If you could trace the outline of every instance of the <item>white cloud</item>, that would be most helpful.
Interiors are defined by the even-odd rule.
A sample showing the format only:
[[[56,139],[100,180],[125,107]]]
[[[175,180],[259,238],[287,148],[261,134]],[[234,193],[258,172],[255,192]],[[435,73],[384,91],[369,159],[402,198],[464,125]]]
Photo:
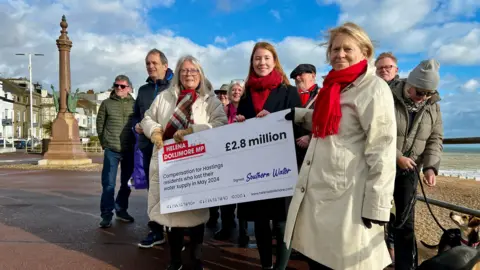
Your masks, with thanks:
[[[273,9],[268,12],[278,21],[281,21],[281,16],[279,11],[277,10],[273,10]]]
[[[226,37],[220,36],[216,36],[214,42],[215,43],[221,44],[225,44],[225,46],[228,42],[228,39]]]
[[[406,53],[426,53],[430,56],[437,57],[442,63],[466,65],[480,64],[480,55],[470,53],[480,47],[480,24],[476,22],[463,20],[459,17],[473,17],[480,7],[480,0],[452,0],[448,1],[428,0],[385,0],[381,1],[375,0],[316,0],[319,5],[338,4],[341,10],[338,22],[352,21],[362,26],[373,40],[380,41],[379,46],[391,49],[395,54]]]
[[[173,69],[179,57],[188,53],[198,58],[215,87],[236,78],[245,78],[247,74],[250,54],[256,40],[246,41],[228,46],[222,41],[229,41],[231,37],[217,37],[222,46],[211,45],[200,46],[189,39],[178,35],[169,29],[163,29],[154,33],[149,30],[143,18],[145,11],[140,7],[145,3],[140,0],[132,0],[120,2],[97,0],[71,1],[66,4],[39,5],[33,6],[20,1],[12,4],[0,4],[0,24],[2,28],[2,36],[9,37],[0,39],[0,60],[0,73],[4,76],[28,76],[26,57],[15,56],[15,53],[32,51],[45,54],[45,57],[33,58],[33,71],[34,81],[40,80],[48,90],[50,84],[58,85],[58,50],[54,41],[59,37],[61,15],[65,14],[69,25],[69,36],[73,43],[71,54],[71,73],[72,89],[88,90],[92,88],[96,91],[102,91],[107,89],[116,75],[125,74],[130,77],[136,88],[144,84],[147,76],[144,64],[145,55],[153,46],[165,52],[169,60],[169,65]],[[288,73],[300,62],[308,62],[316,65],[318,70],[323,70],[326,66],[324,49],[317,46],[319,41],[311,39],[294,37],[287,37],[275,43],[284,69]],[[119,15],[108,9],[108,4],[111,8],[122,7]],[[119,16],[126,16],[124,22],[119,22]],[[37,16],[24,15],[37,13]]]
[[[439,46],[436,52],[440,61],[456,64],[463,65],[476,65],[480,64],[480,53],[472,53],[477,51],[480,46],[480,24],[476,28],[468,32],[468,34],[461,38],[451,43]]]
[[[467,92],[473,92],[477,91],[480,87],[480,81],[475,79],[470,79],[462,85],[460,86],[460,90],[461,89]]]

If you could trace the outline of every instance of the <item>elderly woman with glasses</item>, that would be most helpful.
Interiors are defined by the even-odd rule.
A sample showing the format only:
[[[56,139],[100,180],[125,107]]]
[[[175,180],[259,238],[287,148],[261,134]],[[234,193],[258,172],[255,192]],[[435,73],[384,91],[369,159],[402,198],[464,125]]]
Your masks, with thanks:
[[[211,87],[206,79],[202,68],[197,59],[192,56],[186,56],[179,59],[171,86],[156,97],[141,123],[144,133],[155,145],[150,165],[150,187],[159,187],[158,152],[163,146],[163,140],[173,139],[177,142],[183,141],[185,135],[224,125],[228,123],[226,115],[222,104],[212,91]],[[164,214],[160,214],[160,196],[158,188],[150,188],[148,195],[148,213],[151,220],[161,225],[168,227],[168,240],[170,247],[170,257],[171,263],[167,270],[178,270],[183,268],[181,256],[183,246],[184,232],[185,228],[189,228],[190,236],[190,252],[193,263],[193,269],[203,269],[201,258],[204,233],[205,228],[204,224],[209,218],[209,209],[201,209]]]

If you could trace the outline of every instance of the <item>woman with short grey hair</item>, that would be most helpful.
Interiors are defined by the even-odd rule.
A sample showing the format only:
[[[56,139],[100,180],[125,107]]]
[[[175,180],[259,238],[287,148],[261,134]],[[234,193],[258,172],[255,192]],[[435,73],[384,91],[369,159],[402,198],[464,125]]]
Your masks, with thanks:
[[[213,128],[227,124],[227,119],[222,104],[216,97],[212,91],[211,86],[205,77],[203,70],[197,59],[192,56],[184,56],[178,61],[171,86],[156,97],[141,123],[144,133],[155,145],[150,165],[150,186],[159,186],[159,168],[158,152],[163,146],[163,140],[173,139],[177,142],[183,141],[185,136],[192,133]],[[178,270],[183,268],[181,256],[185,228],[189,228],[190,238],[191,257],[193,261],[194,269],[203,269],[201,258],[204,233],[204,224],[209,218],[209,208],[164,214],[160,214],[160,196],[158,188],[150,188],[148,195],[148,212],[150,220],[169,228],[167,232],[170,249],[170,264],[167,270]]]

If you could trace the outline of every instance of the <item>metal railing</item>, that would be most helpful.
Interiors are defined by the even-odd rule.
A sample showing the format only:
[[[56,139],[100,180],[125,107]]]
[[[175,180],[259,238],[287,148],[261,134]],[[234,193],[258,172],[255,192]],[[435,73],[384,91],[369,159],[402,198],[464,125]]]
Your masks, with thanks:
[[[85,152],[90,153],[103,153],[103,150],[99,142],[92,142],[88,143],[82,143],[82,148]],[[34,148],[30,147],[31,146],[25,148],[25,152],[30,153],[36,154],[40,154],[44,153],[43,150],[43,145],[44,144],[40,143],[39,144],[33,147]]]
[[[474,209],[469,208],[457,205],[447,202],[435,199],[427,198],[429,204],[433,205],[453,211],[475,216],[480,217],[480,210]],[[443,140],[443,144],[480,144],[480,137],[467,137],[463,138],[448,138]],[[417,199],[420,201],[425,202],[425,198],[421,195],[417,195]]]
[[[460,206],[454,204],[439,200],[428,198],[427,199],[428,203],[439,207],[466,214],[475,216],[480,217],[480,212],[479,210],[471,209],[466,207]],[[417,195],[417,199],[420,201],[425,202],[425,198],[421,195]]]

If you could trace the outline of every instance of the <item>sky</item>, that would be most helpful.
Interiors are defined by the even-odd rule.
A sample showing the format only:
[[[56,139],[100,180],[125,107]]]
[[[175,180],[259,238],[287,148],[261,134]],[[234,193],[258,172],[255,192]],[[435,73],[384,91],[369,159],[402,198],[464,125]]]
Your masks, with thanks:
[[[288,76],[299,63],[309,63],[317,66],[317,78],[327,74],[331,67],[326,63],[325,49],[321,44],[328,29],[347,21],[355,22],[364,28],[375,44],[375,55],[385,51],[391,51],[398,57],[400,77],[405,77],[422,59],[435,58],[440,62],[440,89],[445,138],[480,136],[480,0],[474,0],[113,0],[0,0],[0,77],[28,77],[28,58],[15,53],[43,53],[44,57],[32,57],[33,80],[42,83],[44,88],[49,89],[51,83],[58,89],[58,50],[55,42],[60,34],[60,23],[62,15],[67,17],[69,37],[73,44],[71,52],[71,73],[72,89],[104,91],[110,87],[115,76],[121,74],[129,75],[136,89],[144,84],[147,77],[144,60],[147,52],[153,48],[162,49],[169,61],[169,66],[174,70],[177,59],[189,53],[199,59],[207,76],[216,89],[233,79],[245,78],[248,72],[249,56],[256,41],[268,41],[274,44],[279,54],[280,61]]]

